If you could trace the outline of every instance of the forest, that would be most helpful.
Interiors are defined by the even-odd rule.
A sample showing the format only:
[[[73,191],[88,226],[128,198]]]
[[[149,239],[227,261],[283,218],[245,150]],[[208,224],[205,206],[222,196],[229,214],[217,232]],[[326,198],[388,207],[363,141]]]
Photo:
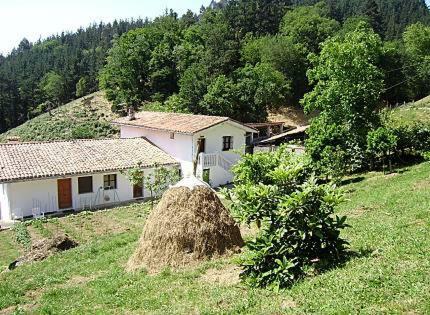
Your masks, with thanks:
[[[310,0],[231,0],[213,3],[196,14],[190,11],[180,17],[172,10],[151,21],[144,19],[95,24],[72,33],[63,33],[32,43],[25,39],[8,56],[0,56],[0,133],[78,97],[102,89],[113,103],[113,110],[123,114],[128,106],[157,110],[174,111],[230,116],[241,121],[265,121],[267,112],[285,106],[300,106],[311,100],[303,97],[316,86],[319,80],[310,74],[324,46],[331,41],[340,43],[347,40],[350,32],[359,29],[363,36],[373,38],[372,64],[379,70],[381,84],[378,104],[395,104],[418,99],[430,94],[428,82],[430,73],[429,53],[430,49],[430,12],[423,0],[368,0],[364,1],[328,0],[321,2]]]

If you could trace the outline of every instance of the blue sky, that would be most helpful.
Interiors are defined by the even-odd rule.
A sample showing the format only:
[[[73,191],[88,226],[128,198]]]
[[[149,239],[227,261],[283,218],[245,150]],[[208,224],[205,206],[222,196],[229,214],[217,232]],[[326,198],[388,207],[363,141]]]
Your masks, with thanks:
[[[134,17],[146,17],[153,18],[163,13],[166,8],[171,8],[180,14],[184,13],[188,8],[197,13],[202,5],[207,6],[211,0],[0,0],[0,53],[6,54],[14,47],[16,47],[21,39],[25,37],[31,41],[35,41],[40,38],[63,31],[73,31],[82,26],[86,26],[93,22],[100,22],[98,21],[110,22],[116,19],[122,19]]]
[[[0,53],[6,54],[14,47],[16,47],[21,39],[25,37],[31,41],[35,41],[40,38],[63,31],[73,31],[82,26],[86,26],[93,22],[97,22],[101,21],[108,22],[112,21],[116,19],[136,17],[148,17],[153,18],[163,13],[166,8],[171,8],[182,15],[188,8],[197,13],[201,6],[210,4],[210,0],[0,0]],[[427,4],[430,5],[430,0],[426,0]]]

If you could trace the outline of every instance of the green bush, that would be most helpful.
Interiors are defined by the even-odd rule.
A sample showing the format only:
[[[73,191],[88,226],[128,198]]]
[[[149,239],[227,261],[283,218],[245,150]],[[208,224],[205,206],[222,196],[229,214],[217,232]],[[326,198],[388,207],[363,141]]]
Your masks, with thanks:
[[[247,243],[247,249],[242,262],[243,270],[242,277],[253,286],[268,286],[278,288],[288,286],[309,273],[316,272],[332,266],[341,260],[346,253],[348,243],[340,237],[340,231],[346,227],[346,217],[340,218],[334,215],[334,207],[342,201],[342,194],[331,184],[320,185],[311,170],[311,165],[307,156],[299,156],[288,152],[284,146],[279,151],[272,153],[259,153],[255,155],[246,155],[234,169],[235,177],[235,187],[227,196],[230,201],[233,212],[240,220],[249,224],[255,222],[262,227],[255,239]]]
[[[17,243],[21,245],[26,249],[30,248],[31,242],[31,237],[28,231],[27,226],[25,223],[20,222],[20,223],[15,224],[12,229],[14,231],[15,235],[15,239]]]
[[[367,140],[367,151],[370,155],[373,161],[378,162],[382,162],[383,167],[385,171],[385,163],[388,158],[390,169],[391,172],[391,161],[392,156],[396,149],[398,139],[392,130],[382,127],[381,127],[368,133]]]

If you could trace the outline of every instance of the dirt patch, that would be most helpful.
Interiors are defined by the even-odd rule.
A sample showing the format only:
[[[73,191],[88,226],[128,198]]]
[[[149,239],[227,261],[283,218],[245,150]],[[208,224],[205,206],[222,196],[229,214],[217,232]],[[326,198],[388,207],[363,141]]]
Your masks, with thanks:
[[[297,304],[294,300],[290,299],[284,299],[281,304],[281,309],[285,311],[286,310],[297,308],[298,305]]]
[[[206,273],[201,276],[201,281],[206,283],[223,285],[228,286],[235,285],[240,283],[240,278],[241,268],[238,266],[231,265],[221,269],[209,269]]]
[[[70,238],[65,234],[61,234],[53,237],[39,240],[33,243],[29,251],[23,256],[9,266],[9,269],[14,269],[18,266],[29,263],[37,261],[41,261],[59,252],[68,250],[78,246],[78,243]]]
[[[8,307],[4,309],[0,309],[0,315],[8,315],[13,314],[17,306],[12,306]]]
[[[413,189],[416,190],[423,190],[430,189],[430,180],[419,180],[421,181],[417,181],[413,186]]]
[[[349,213],[348,216],[354,218],[360,217],[361,216],[373,210],[372,208],[365,206],[361,206],[357,208],[356,208]]]
[[[165,193],[157,206],[147,219],[142,235],[138,243],[138,248],[127,264],[127,270],[131,271],[142,268],[146,269],[151,273],[157,272],[166,267],[179,268],[195,265],[202,261],[234,252],[238,252],[244,243],[237,225],[214,191],[205,185],[195,187],[175,187],[170,189]]]

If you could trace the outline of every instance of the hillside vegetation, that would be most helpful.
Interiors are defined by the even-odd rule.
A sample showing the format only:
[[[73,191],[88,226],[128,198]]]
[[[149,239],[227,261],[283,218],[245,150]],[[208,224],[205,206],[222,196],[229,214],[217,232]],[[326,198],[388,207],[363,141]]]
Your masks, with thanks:
[[[430,127],[430,96],[416,102],[404,105],[397,108],[392,111],[391,117],[395,124],[400,125],[418,123],[428,124]]]
[[[373,62],[385,75],[385,88],[390,92],[383,95],[383,100],[392,103],[407,101],[429,95],[426,64],[428,32],[426,27],[430,22],[430,12],[423,0],[275,0],[230,0],[213,2],[211,8],[202,8],[198,14],[189,11],[181,17],[172,10],[150,21],[142,19],[95,24],[72,33],[63,33],[32,43],[25,39],[7,56],[0,56],[0,132],[4,132],[44,112],[47,102],[56,107],[73,99],[101,89],[105,90],[118,111],[125,111],[123,104],[138,106],[142,103],[155,102],[166,110],[187,111],[192,113],[227,116],[246,122],[267,119],[266,109],[277,109],[284,104],[297,105],[300,99],[313,87],[305,74],[314,66],[308,58],[310,53],[318,55],[324,42],[333,38],[341,39],[364,23],[369,37],[374,31],[382,40],[377,49],[379,56]]]
[[[18,137],[22,141],[37,141],[60,140],[90,138],[100,138],[113,137],[117,136],[118,132],[110,123],[117,115],[111,112],[111,103],[106,99],[103,92],[96,92],[57,108],[48,113],[43,114],[32,119],[23,124],[0,135],[0,141],[5,141],[10,137]]]
[[[252,289],[238,282],[237,258],[208,262],[196,268],[177,272],[167,270],[157,275],[149,275],[144,272],[128,273],[124,272],[125,264],[135,249],[148,210],[147,206],[137,205],[117,208],[103,212],[85,213],[45,222],[37,221],[28,228],[33,238],[46,237],[58,231],[64,231],[82,243],[79,247],[34,264],[20,267],[12,272],[0,273],[0,312],[9,313],[16,312],[67,314],[95,313],[208,314],[281,314],[325,313],[338,314],[362,313],[367,314],[384,313],[388,314],[397,313],[422,314],[430,312],[430,259],[428,251],[430,247],[430,219],[428,191],[430,184],[430,163],[424,163],[387,176],[378,172],[352,178],[350,184],[344,186],[348,193],[348,201],[336,210],[339,215],[347,215],[350,226],[343,234],[357,254],[342,266],[298,282],[291,288],[277,293],[264,289]],[[15,243],[13,231],[0,232],[1,257],[0,265],[6,266],[22,249]]]

